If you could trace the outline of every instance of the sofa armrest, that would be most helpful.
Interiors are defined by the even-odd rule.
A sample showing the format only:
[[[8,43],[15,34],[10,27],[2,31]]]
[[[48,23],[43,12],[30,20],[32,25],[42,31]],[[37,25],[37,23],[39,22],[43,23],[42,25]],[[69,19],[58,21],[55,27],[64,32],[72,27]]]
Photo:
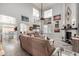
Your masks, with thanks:
[[[3,48],[1,44],[0,46],[0,56],[3,56],[5,53]]]
[[[60,56],[62,52],[60,47],[59,47],[55,48],[55,49],[51,56]]]
[[[3,49],[2,51],[1,49],[0,54],[0,56],[3,56],[5,54]]]

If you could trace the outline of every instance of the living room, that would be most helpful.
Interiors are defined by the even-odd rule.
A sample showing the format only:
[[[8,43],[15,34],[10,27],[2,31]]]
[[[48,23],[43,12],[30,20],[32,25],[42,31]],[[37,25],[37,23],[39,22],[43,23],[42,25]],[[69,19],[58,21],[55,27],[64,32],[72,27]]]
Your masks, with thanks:
[[[79,38],[78,34],[79,32],[79,15],[78,17],[79,13],[79,6],[78,8],[79,4],[77,3],[0,3],[0,20],[1,18],[0,23],[0,55],[3,56],[79,56],[78,40]]]

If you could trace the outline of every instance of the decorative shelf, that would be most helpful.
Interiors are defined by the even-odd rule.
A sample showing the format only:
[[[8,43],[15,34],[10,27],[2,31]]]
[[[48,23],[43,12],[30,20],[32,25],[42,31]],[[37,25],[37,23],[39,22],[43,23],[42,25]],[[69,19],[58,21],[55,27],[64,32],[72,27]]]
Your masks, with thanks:
[[[77,30],[77,28],[73,28],[67,29],[62,28],[61,30]]]

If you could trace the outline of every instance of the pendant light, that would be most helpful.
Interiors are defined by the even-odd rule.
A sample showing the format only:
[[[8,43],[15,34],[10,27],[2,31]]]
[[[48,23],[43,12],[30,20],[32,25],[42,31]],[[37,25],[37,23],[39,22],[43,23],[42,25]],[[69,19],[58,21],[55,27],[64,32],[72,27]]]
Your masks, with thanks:
[[[41,3],[41,16],[40,20],[45,20],[43,17],[43,3]]]

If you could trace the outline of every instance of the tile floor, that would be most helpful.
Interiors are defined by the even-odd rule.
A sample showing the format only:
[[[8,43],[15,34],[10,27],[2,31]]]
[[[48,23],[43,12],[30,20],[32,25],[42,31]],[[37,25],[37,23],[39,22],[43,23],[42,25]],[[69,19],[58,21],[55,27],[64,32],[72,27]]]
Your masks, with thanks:
[[[29,54],[23,50],[21,49],[20,45],[20,41],[18,40],[13,39],[8,42],[5,41],[1,44],[3,44],[3,47],[5,52],[5,56],[29,56]],[[55,47],[60,47],[64,48],[64,50],[63,54],[68,55],[66,56],[70,56],[74,55],[74,52],[72,50],[72,46],[71,45],[64,42],[60,39],[54,39],[55,44],[54,42]],[[79,53],[76,54],[79,56]],[[51,38],[53,39],[52,36]]]
[[[21,49],[20,45],[20,41],[18,40],[13,40],[15,39],[11,40],[8,44],[8,41],[7,43],[3,42],[3,47],[5,52],[5,56],[29,56],[29,54],[23,50]]]
[[[53,39],[53,36],[48,36],[55,41],[54,42],[55,47],[60,47],[64,49],[63,54],[65,56],[74,56],[74,53],[76,53],[76,56],[79,56],[79,53],[73,52],[72,49],[72,45],[69,44],[64,42],[65,41],[61,41],[63,40],[58,38]]]

